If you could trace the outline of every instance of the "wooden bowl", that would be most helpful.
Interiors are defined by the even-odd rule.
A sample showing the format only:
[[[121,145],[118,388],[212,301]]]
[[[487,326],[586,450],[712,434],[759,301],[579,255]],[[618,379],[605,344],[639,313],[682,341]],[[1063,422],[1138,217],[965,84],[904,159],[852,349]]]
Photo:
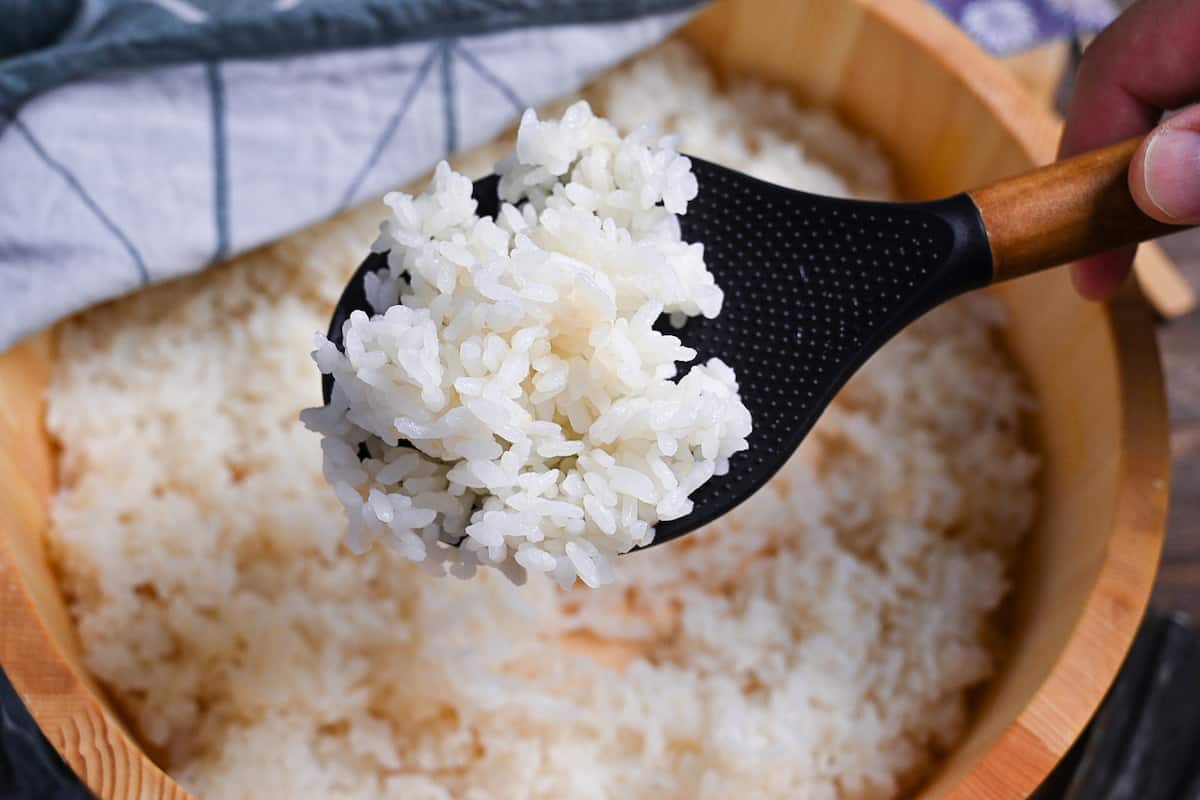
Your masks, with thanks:
[[[1063,271],[1025,279],[995,290],[1012,311],[1007,345],[1030,381],[1041,407],[1032,430],[1044,458],[1039,519],[1016,570],[1009,645],[997,678],[982,694],[970,729],[927,784],[920,798],[1025,799],[1060,759],[1091,716],[1117,673],[1149,597],[1161,546],[1168,489],[1167,423],[1160,368],[1149,313],[1132,289],[1107,309],[1077,300]],[[895,162],[902,188],[913,199],[953,193],[1052,159],[1058,123],[1001,66],[984,55],[922,0],[726,0],[708,8],[684,32],[723,74],[747,74],[793,90],[806,102],[831,105],[856,127],[878,139]],[[53,360],[51,336],[41,335],[0,356],[0,660],[33,715],[65,759],[103,800],[188,797],[144,753],[83,667],[73,628],[47,561],[43,541],[56,458],[42,425],[44,387]]]

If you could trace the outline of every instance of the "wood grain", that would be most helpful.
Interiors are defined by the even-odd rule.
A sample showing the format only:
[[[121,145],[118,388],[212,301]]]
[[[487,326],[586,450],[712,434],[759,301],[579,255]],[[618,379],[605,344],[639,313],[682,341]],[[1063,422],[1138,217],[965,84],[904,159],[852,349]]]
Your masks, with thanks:
[[[1006,283],[995,290],[1012,315],[1006,343],[1041,405],[1030,434],[1043,457],[1040,516],[1015,569],[1007,653],[962,739],[918,796],[924,800],[1024,800],[1064,753],[1097,708],[1131,643],[1152,587],[1166,511],[1168,453],[1165,405],[1153,331],[1145,304],[1132,290],[1109,309],[1079,300],[1061,270]],[[845,119],[879,141],[895,163],[902,188],[913,200],[943,196],[1025,171],[1052,160],[1059,123],[1000,64],[984,55],[924,0],[723,0],[707,8],[685,31],[724,76],[751,74],[807,99],[832,104]],[[5,667],[32,714],[66,758],[103,800],[187,797],[127,735],[103,695],[88,682],[62,602],[46,564],[43,544],[52,452],[41,426],[41,387],[52,358],[44,339],[0,356],[0,629]]]
[[[1008,280],[1120,247],[1167,235],[1179,229],[1146,216],[1136,204],[1128,188],[1129,164],[1143,141],[1140,136],[976,189],[969,193],[979,209],[989,238],[996,281]]]

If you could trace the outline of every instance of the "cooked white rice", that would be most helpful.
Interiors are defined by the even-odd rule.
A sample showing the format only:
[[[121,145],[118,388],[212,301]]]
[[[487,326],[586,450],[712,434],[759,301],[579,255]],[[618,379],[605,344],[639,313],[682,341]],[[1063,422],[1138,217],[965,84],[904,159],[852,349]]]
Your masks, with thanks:
[[[498,567],[516,583],[524,582],[526,570],[550,574],[565,588],[578,578],[592,588],[614,581],[614,557],[654,541],[654,524],[691,513],[689,495],[710,478],[728,473],[730,456],[746,448],[751,425],[732,370],[718,359],[695,365],[676,381],[680,365],[696,359],[696,352],[652,327],[662,314],[717,317],[724,296],[703,264],[703,246],[682,241],[678,219],[698,190],[688,160],[644,126],[625,138],[581,99],[557,119],[540,121],[531,109],[521,119],[514,152],[499,164],[501,206],[495,218],[478,216],[470,179],[440,163],[427,190],[416,196],[393,192],[384,201],[392,210],[373,249],[388,253],[388,267],[365,278],[372,315],[357,309],[343,325],[343,351],[318,332],[313,357],[322,373],[335,377],[330,404],[305,410],[302,420],[323,435],[324,470],[349,518],[349,549],[362,554],[378,539],[435,574],[470,578],[479,564]]]
[[[324,483],[317,439],[294,419],[320,396],[306,345],[360,259],[381,211],[369,207],[193,279],[166,285],[82,316],[63,327],[47,420],[63,447],[51,542],[88,663],[171,774],[204,798],[402,798],[408,800],[543,798],[889,798],[920,777],[964,729],[966,692],[990,674],[989,620],[1005,591],[1005,563],[1033,515],[1035,459],[1022,444],[1020,379],[991,338],[999,320],[991,303],[974,299],[944,308],[901,335],[864,368],[825,415],[796,458],[769,487],[718,524],[677,542],[621,557],[618,584],[598,591],[537,580],[519,589],[489,570],[468,582],[437,580],[389,549],[355,558],[340,545],[344,511]],[[694,140],[684,149],[798,185],[886,195],[884,161],[822,112],[799,111],[756,88],[721,96],[690,54],[673,44],[588,93],[595,107],[622,126],[649,120]],[[811,153],[848,175],[847,187]]]

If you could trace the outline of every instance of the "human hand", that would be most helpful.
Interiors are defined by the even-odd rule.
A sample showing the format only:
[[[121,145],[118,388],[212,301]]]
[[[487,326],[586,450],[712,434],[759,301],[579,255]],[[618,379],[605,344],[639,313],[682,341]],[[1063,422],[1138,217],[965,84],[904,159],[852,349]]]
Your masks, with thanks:
[[[1060,148],[1062,158],[1151,131],[1132,160],[1128,176],[1131,195],[1145,214],[1171,224],[1200,224],[1200,105],[1189,105],[1200,100],[1200,3],[1195,0],[1140,0],[1093,41],[1082,61]],[[1111,298],[1128,274],[1136,246],[1084,259],[1071,268],[1075,286],[1085,298],[1100,300]],[[1163,120],[1164,111],[1183,108],[1180,112]]]

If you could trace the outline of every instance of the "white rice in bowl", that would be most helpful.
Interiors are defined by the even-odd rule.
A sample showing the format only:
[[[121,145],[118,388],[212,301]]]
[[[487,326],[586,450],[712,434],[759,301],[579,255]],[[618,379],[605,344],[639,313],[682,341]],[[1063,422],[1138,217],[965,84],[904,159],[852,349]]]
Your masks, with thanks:
[[[1020,415],[1027,406],[1019,377],[993,339],[1001,320],[992,302],[973,297],[940,310],[900,335],[855,377],[778,479],[718,524],[669,545],[621,557],[616,583],[598,591],[539,580],[518,588],[490,571],[466,582],[438,580],[386,547],[355,557],[340,545],[346,519],[323,478],[317,438],[294,422],[299,410],[320,400],[307,348],[374,233],[378,207],[360,210],[200,276],[160,287],[84,315],[63,326],[47,421],[63,447],[51,542],[89,666],[128,715],[133,727],[172,774],[204,798],[752,798],[888,798],[916,782],[964,729],[967,692],[990,675],[993,614],[1006,589],[1006,564],[1033,515],[1036,459],[1022,443]],[[887,167],[876,151],[820,112],[802,111],[757,86],[720,94],[689,52],[673,43],[588,91],[594,107],[624,129],[647,121],[685,135],[683,150],[784,182],[831,193],[888,196]]]

